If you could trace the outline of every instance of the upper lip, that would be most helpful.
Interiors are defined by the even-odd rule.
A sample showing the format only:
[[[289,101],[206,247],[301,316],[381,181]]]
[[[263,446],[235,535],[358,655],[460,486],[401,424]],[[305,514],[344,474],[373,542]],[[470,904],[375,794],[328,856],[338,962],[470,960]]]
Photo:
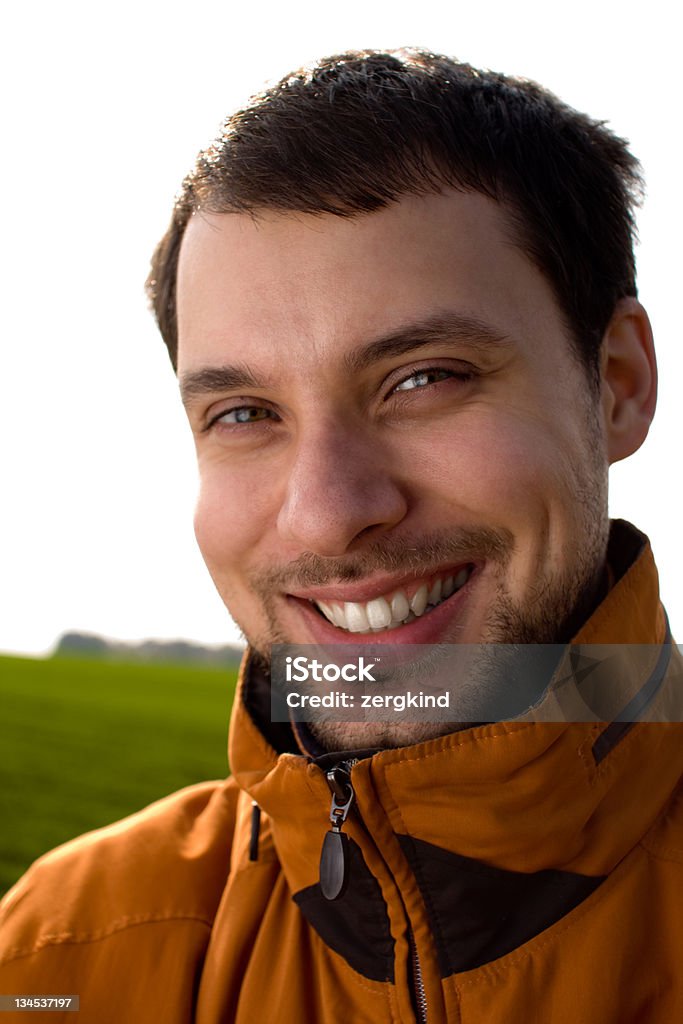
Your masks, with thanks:
[[[449,563],[422,571],[391,575],[377,573],[355,582],[347,583],[335,583],[292,590],[288,592],[289,596],[314,601],[331,601],[364,603],[399,590],[406,591],[413,588],[417,590],[422,583],[441,577],[457,574],[461,569],[478,564],[470,559],[453,563]]]

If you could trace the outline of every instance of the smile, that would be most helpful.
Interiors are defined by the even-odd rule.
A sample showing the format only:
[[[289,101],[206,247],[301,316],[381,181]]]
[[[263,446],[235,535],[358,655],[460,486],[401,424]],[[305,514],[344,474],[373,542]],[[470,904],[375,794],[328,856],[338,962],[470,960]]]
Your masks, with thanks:
[[[353,633],[379,632],[394,629],[411,622],[434,609],[463,587],[469,579],[474,567],[470,565],[461,569],[455,574],[418,581],[415,588],[395,590],[366,602],[334,602],[310,599],[312,603],[328,621],[338,628]]]

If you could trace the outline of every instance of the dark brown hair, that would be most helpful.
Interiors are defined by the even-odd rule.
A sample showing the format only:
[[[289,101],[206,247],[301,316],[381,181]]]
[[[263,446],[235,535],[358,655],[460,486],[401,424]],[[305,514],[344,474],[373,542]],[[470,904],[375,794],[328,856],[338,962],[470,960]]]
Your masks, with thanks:
[[[643,190],[639,164],[622,140],[600,123],[572,109],[536,83],[478,69],[444,56],[413,50],[387,52],[361,51],[326,58],[315,67],[292,73],[227,120],[213,143],[200,153],[177,198],[168,231],[155,250],[147,283],[148,295],[174,367],[177,359],[176,279],[179,250],[189,217],[200,207],[213,212],[254,212],[265,209],[354,216],[377,210],[405,195],[437,192],[445,186],[479,192],[502,202],[513,221],[518,244],[550,282],[579,354],[592,379],[596,381],[601,340],[619,297],[636,295],[633,210]]]

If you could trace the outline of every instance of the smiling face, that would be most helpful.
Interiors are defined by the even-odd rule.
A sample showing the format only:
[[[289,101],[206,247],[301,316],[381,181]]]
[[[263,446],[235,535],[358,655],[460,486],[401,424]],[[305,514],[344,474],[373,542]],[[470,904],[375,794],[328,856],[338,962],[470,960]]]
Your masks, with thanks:
[[[178,278],[179,378],[198,453],[200,488],[195,524],[199,545],[222,599],[254,648],[268,656],[271,643],[408,643],[551,642],[566,639],[590,610],[604,563],[607,535],[607,461],[600,405],[575,354],[550,285],[514,242],[502,207],[480,194],[447,193],[406,198],[382,211],[352,218],[286,214],[195,214],[182,244]],[[403,743],[425,736],[425,726],[385,726],[381,738],[349,725],[343,741]],[[340,734],[323,737],[334,747]]]

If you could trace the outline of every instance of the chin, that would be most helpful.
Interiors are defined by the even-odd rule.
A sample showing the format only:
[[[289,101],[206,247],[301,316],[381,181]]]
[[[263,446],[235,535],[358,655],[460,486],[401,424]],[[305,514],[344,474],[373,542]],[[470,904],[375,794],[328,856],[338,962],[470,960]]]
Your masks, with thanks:
[[[339,722],[322,722],[308,723],[308,729],[326,752],[397,748],[417,744],[472,727],[473,723],[451,722],[431,722],[417,722],[390,723],[385,722],[363,723]]]

